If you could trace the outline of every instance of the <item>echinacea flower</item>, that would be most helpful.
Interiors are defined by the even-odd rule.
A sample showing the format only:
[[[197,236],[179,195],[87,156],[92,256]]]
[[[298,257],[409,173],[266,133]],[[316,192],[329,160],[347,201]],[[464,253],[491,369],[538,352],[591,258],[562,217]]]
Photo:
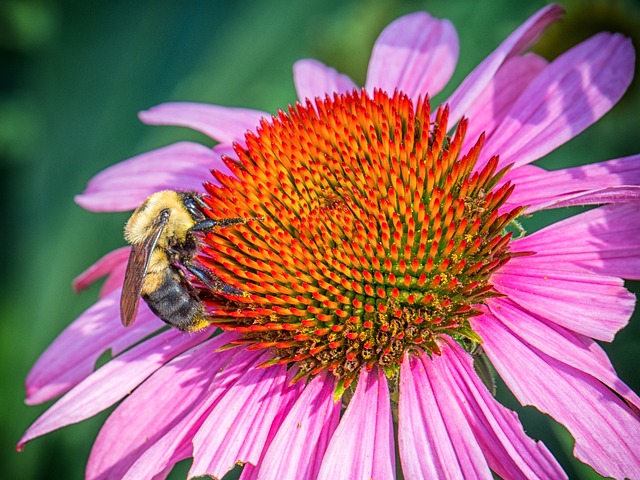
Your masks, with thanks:
[[[112,251],[76,280],[78,290],[106,275],[99,301],[71,324],[38,360],[27,380],[27,402],[38,403],[64,395],[29,428],[20,443],[87,418],[119,402],[95,441],[86,472],[87,478],[164,478],[178,460],[194,457],[189,475],[220,478],[238,463],[245,464],[241,479],[396,478],[396,448],[404,478],[524,478],[566,478],[566,474],[543,444],[527,437],[515,414],[498,403],[474,369],[474,354],[481,349],[522,405],[533,405],[562,423],[575,438],[575,456],[604,476],[640,478],[640,400],[618,377],[597,341],[611,341],[632,315],[636,300],[620,280],[640,277],[640,155],[551,172],[530,165],[598,120],[621,98],[632,78],[635,56],[629,40],[618,34],[600,33],[549,62],[526,51],[544,29],[562,15],[562,9],[554,4],[533,15],[486,58],[439,107],[428,101],[448,82],[457,61],[458,42],[452,24],[420,12],[397,19],[382,32],[374,47],[364,88],[360,90],[348,77],[313,60],[297,62],[293,72],[300,102],[272,118],[263,112],[196,104],[165,104],[140,114],[145,123],[182,125],[204,132],[219,143],[212,149],[185,141],[122,162],[97,175],[76,201],[91,211],[121,211],[136,208],[149,194],[164,189],[201,191],[213,218],[258,217],[262,220],[202,235],[198,261],[228,283],[245,291],[243,296],[210,295],[205,302],[213,325],[190,335],[165,328],[143,303],[131,329],[118,328],[120,292],[129,248]],[[602,205],[527,236],[514,237],[514,221],[520,214],[572,205]],[[114,358],[93,372],[96,359],[109,348]]]

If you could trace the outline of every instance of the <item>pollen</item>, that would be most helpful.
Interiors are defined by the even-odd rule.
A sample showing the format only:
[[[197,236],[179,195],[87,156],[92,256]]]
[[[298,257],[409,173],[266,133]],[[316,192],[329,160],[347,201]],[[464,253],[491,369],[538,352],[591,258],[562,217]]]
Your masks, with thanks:
[[[246,146],[234,145],[239,160],[224,159],[233,176],[213,171],[219,185],[208,184],[206,201],[214,218],[243,216],[261,218],[236,228],[218,230],[204,237],[199,261],[224,281],[248,293],[231,300],[214,298],[207,304],[214,325],[243,333],[237,343],[274,352],[271,364],[298,364],[301,378],[328,369],[347,385],[362,367],[377,364],[390,374],[396,373],[406,351],[416,348],[438,355],[438,337],[445,335],[460,340],[482,341],[470,327],[469,318],[479,314],[484,300],[495,293],[490,282],[491,275],[508,261],[510,234],[504,228],[522,212],[521,208],[509,210],[502,207],[514,188],[502,179],[507,169],[499,170],[496,156],[479,169],[476,164],[484,139],[482,135],[468,152],[460,152],[468,122],[464,119],[449,133],[447,106],[432,114],[427,98],[414,102],[399,91],[391,96],[379,90],[371,94],[361,90],[298,104],[277,114],[246,135]]]

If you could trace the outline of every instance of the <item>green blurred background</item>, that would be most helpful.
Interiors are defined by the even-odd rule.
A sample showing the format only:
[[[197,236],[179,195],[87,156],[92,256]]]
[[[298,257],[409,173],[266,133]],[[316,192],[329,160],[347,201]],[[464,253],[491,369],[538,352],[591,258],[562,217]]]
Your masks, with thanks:
[[[91,176],[107,166],[138,153],[182,139],[208,142],[205,138],[186,129],[142,126],[135,115],[138,111],[169,100],[197,101],[260,109],[272,113],[296,100],[291,73],[292,62],[303,57],[315,57],[363,82],[371,46],[379,32],[391,20],[407,12],[424,9],[453,21],[461,40],[460,62],[446,94],[514,28],[547,2],[500,0],[403,1],[399,0],[272,0],[171,2],[154,0],[94,2],[85,0],[0,0],[0,179],[3,210],[2,281],[0,292],[0,479],[80,479],[91,445],[107,413],[31,442],[20,455],[14,451],[19,436],[47,406],[25,407],[23,382],[33,362],[64,327],[96,299],[97,286],[77,296],[71,290],[71,279],[103,254],[123,244],[121,233],[127,214],[91,214],[73,204],[73,195],[81,192]],[[600,122],[544,160],[548,169],[640,153],[640,90],[637,80],[621,103]],[[567,20],[540,42],[539,52],[550,57],[598,30],[623,31],[637,37],[640,28],[637,0],[573,1],[567,3]],[[530,435],[545,440],[573,478],[599,478],[590,468],[571,460],[572,441],[565,430],[531,408],[519,408],[505,387],[499,389],[499,399],[518,411]],[[638,392],[640,384],[637,366],[640,355],[640,321],[636,317],[607,349],[621,377]],[[172,478],[184,478],[189,464],[183,462],[172,472]],[[541,223],[529,222],[528,230],[539,228]],[[555,213],[544,218],[546,222],[559,217]]]

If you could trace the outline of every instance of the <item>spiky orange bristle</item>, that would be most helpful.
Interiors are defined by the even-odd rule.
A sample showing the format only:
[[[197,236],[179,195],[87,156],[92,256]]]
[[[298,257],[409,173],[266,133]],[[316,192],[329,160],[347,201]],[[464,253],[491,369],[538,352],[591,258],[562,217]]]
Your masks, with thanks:
[[[447,135],[448,108],[440,108],[432,120],[428,100],[414,102],[398,91],[392,97],[378,90],[371,96],[363,90],[296,105],[268,120],[263,120],[255,133],[246,134],[246,147],[235,146],[240,162],[225,160],[235,177],[213,172],[221,186],[207,185],[212,217],[263,217],[263,221],[214,232],[207,237],[199,260],[225,281],[248,292],[234,304],[215,305],[214,325],[244,333],[240,342],[254,348],[273,348],[275,363],[297,362],[302,374],[314,374],[326,368],[348,383],[362,365],[378,364],[388,370],[396,370],[406,350],[416,346],[437,354],[439,334],[479,340],[467,321],[486,297],[493,294],[490,275],[507,262],[510,236],[502,231],[521,211],[498,212],[513,190],[508,182],[496,187],[506,170],[497,171],[498,159],[493,157],[480,171],[473,171],[484,139],[480,138],[466,155],[460,152],[467,124],[463,119],[452,136]]]

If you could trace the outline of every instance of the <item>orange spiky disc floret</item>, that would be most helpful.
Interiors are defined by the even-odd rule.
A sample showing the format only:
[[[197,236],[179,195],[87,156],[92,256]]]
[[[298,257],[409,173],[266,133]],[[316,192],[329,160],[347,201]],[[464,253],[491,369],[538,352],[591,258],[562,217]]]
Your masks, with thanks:
[[[493,157],[481,171],[473,171],[484,137],[466,155],[460,152],[467,123],[464,119],[450,138],[447,134],[448,108],[440,109],[432,120],[428,100],[415,103],[398,91],[391,97],[379,90],[371,96],[363,90],[296,105],[261,123],[256,132],[246,135],[246,148],[235,145],[240,162],[225,159],[236,178],[213,172],[222,186],[207,185],[212,217],[263,217],[240,227],[219,230],[207,236],[200,261],[227,282],[246,291],[247,295],[228,303],[211,304],[214,325],[244,333],[239,342],[254,349],[273,348],[273,363],[298,363],[301,377],[328,369],[348,384],[363,365],[378,364],[390,373],[396,372],[405,351],[417,347],[437,355],[439,334],[480,341],[468,323],[486,297],[495,293],[489,281],[492,274],[509,260],[509,235],[503,229],[522,211],[497,212],[513,190],[509,183],[495,187],[507,169],[497,172],[498,159]]]

